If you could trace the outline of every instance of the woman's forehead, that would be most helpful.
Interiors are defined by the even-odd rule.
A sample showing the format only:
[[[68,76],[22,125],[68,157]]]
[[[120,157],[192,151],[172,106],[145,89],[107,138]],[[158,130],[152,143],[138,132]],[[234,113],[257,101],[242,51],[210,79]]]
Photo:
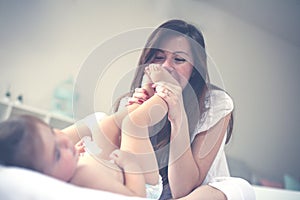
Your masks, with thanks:
[[[159,48],[159,49],[163,51],[167,51],[172,53],[176,53],[180,52],[185,53],[189,55],[191,55],[191,50],[190,45],[188,41],[185,37],[179,36],[169,36],[171,37],[167,38],[160,43]]]

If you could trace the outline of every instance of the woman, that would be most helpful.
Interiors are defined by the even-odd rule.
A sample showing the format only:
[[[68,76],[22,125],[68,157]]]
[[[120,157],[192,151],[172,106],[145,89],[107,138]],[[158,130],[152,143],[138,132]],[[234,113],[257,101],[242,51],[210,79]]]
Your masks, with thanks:
[[[224,91],[209,84],[209,78],[206,61],[205,42],[202,34],[196,27],[181,20],[170,20],[159,26],[150,36],[140,57],[139,64],[131,86],[131,91],[127,96],[132,98],[121,98],[116,107],[116,111],[127,102],[127,106],[136,103],[143,104],[149,97],[147,91],[141,87],[145,67],[152,63],[157,64],[166,69],[180,84],[182,90],[174,88],[174,84],[166,82],[158,82],[153,85],[154,90],[167,102],[169,112],[165,118],[149,129],[149,133],[153,147],[156,152],[160,173],[163,179],[164,189],[161,199],[179,198],[183,197],[189,199],[204,197],[211,199],[221,199],[242,198],[247,194],[247,199],[254,199],[254,194],[252,188],[245,180],[229,178],[217,182],[216,177],[230,177],[224,151],[224,146],[229,140],[232,132],[233,120],[233,102],[229,95]],[[236,185],[242,185],[240,189],[236,190]],[[238,182],[240,183],[232,186],[232,191],[230,185]]]

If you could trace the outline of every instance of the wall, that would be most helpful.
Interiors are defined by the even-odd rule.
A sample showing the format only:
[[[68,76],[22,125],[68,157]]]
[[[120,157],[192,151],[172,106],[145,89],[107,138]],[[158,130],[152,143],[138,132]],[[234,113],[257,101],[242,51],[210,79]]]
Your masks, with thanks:
[[[232,0],[228,1],[133,1],[120,4],[120,1],[92,1],[70,0],[66,1],[0,1],[0,22],[1,26],[0,39],[0,92],[2,96],[9,85],[14,99],[19,94],[23,94],[25,103],[43,109],[51,109],[51,100],[53,91],[56,86],[71,75],[78,76],[82,66],[93,51],[107,41],[126,31],[144,27],[155,27],[167,18],[178,17],[191,21],[203,30],[206,40],[208,53],[212,58],[212,80],[228,90],[235,102],[235,114],[236,118],[233,138],[228,147],[228,154],[244,161],[257,172],[280,179],[284,173],[289,173],[300,178],[300,163],[298,159],[300,130],[299,117],[300,107],[296,105],[300,95],[299,87],[299,69],[300,43],[296,36],[300,35],[298,19],[299,2],[295,1],[253,1],[249,2]],[[93,109],[109,112],[111,103],[117,95],[128,88],[128,84],[137,60],[138,51],[132,51],[114,60],[109,66],[103,66],[104,75],[98,80],[94,91],[88,91],[95,95]],[[84,110],[87,105],[82,102],[81,106]]]
[[[121,33],[138,27],[155,26],[162,21],[161,12],[152,13],[156,6],[149,2],[133,1],[135,7],[133,10],[131,4],[125,3],[120,5],[118,1],[96,1],[92,0],[84,1],[79,0],[53,1],[38,1],[30,0],[25,2],[13,0],[15,1],[0,1],[0,17],[1,25],[0,40],[1,44],[0,51],[0,67],[1,79],[0,94],[4,94],[6,89],[10,87],[13,101],[19,94],[23,94],[25,103],[45,109],[51,109],[51,99],[54,87],[64,80],[71,76],[75,77],[80,70],[81,66],[93,50],[112,37]],[[135,67],[137,57],[130,62],[131,68]],[[108,110],[109,104],[105,104],[101,109]],[[124,62],[124,66],[129,65]]]

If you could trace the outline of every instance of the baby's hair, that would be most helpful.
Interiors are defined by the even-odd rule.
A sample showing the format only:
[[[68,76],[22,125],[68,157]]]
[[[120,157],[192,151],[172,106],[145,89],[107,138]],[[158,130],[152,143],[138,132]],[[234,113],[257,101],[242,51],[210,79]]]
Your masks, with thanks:
[[[27,115],[19,115],[11,118],[5,121],[0,123],[0,164],[7,166],[12,166],[21,167],[37,171],[43,171],[38,165],[38,155],[42,149],[37,149],[40,145],[41,141],[41,137],[39,133],[38,125],[45,124],[43,121],[35,117]]]

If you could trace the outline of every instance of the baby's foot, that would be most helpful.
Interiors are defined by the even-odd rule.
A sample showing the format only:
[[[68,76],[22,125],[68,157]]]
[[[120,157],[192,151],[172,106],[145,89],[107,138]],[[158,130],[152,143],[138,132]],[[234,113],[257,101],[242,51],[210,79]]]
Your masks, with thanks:
[[[177,86],[179,86],[179,84],[175,78],[165,69],[159,65],[155,64],[150,64],[145,70],[145,71],[150,78],[154,83],[163,82],[164,82],[176,85]]]
[[[167,95],[167,96],[171,96],[171,94],[177,95],[175,96],[181,95],[182,91],[182,89],[179,83],[178,82],[166,69],[159,65],[155,64],[151,64],[145,69],[145,73],[149,74],[148,75],[155,84],[156,85],[155,89],[157,93],[163,93]]]
[[[141,86],[144,87],[142,86],[146,86],[154,83],[152,82],[154,81],[152,81],[147,73],[144,73],[142,80]]]
[[[141,87],[146,90],[148,97],[149,98],[153,96],[155,92],[154,88],[152,88],[153,81],[152,83],[152,81],[147,73],[144,73],[142,80]]]

